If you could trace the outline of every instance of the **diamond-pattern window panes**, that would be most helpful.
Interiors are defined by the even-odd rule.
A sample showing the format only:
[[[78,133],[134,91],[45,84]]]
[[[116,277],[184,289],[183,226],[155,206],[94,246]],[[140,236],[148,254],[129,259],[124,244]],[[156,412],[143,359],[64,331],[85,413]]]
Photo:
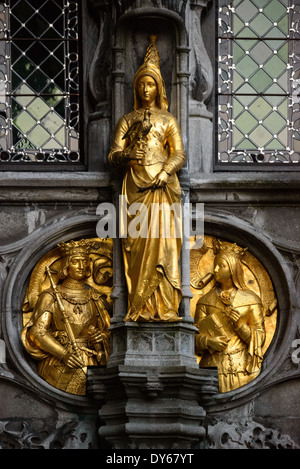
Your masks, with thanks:
[[[270,168],[269,163],[286,163],[286,167],[300,167],[300,34],[300,1],[284,0],[219,0],[218,35],[218,56],[219,60],[218,75],[218,157],[217,166],[225,168],[234,163],[252,163],[249,169],[258,163]]]
[[[73,163],[81,163],[79,143],[79,67],[78,12],[80,4],[79,0],[7,0],[0,4],[0,169],[2,163]]]

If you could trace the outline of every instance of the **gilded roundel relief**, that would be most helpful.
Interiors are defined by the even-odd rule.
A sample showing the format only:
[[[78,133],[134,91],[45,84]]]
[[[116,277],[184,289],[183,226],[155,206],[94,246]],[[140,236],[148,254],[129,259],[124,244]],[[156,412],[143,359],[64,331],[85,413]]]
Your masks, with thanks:
[[[112,240],[95,238],[62,243],[42,257],[33,270],[30,279],[23,305],[23,326],[21,337],[24,346],[29,355],[36,361],[38,374],[47,382],[56,388],[71,394],[80,395],[86,395],[86,382],[87,366],[97,366],[106,364],[110,353],[110,335],[109,331],[111,306],[110,294],[112,290]]]
[[[196,355],[201,367],[217,367],[219,378],[219,392],[226,392],[239,388],[256,378],[260,373],[264,355],[268,348],[275,332],[277,319],[277,301],[271,280],[263,265],[248,250],[233,243],[226,242],[211,236],[204,236],[203,240],[197,239],[198,249],[191,249],[190,256],[191,268],[191,287],[193,295],[191,302],[191,313],[198,331],[196,335]],[[191,247],[195,246],[195,237],[191,241]]]
[[[70,394],[84,395],[86,391],[86,367],[107,364],[110,351],[110,335],[109,331],[111,306],[110,294],[112,289],[112,239],[101,240],[97,238],[62,243],[41,258],[32,273],[23,306],[23,327],[21,338],[26,350],[37,362],[37,373],[51,385]],[[193,296],[191,303],[191,312],[198,331],[195,338],[195,350],[200,367],[216,367],[218,371],[220,392],[231,391],[247,384],[259,375],[264,357],[275,333],[277,318],[277,302],[271,280],[263,265],[248,249],[210,236],[205,236],[195,250],[195,239],[191,239],[191,285]]]

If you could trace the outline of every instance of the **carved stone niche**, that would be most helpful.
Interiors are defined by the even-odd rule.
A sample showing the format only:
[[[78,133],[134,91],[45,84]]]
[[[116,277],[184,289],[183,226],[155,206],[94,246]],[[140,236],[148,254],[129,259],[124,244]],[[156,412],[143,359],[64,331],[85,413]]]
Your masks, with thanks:
[[[171,113],[175,115],[180,123],[184,141],[189,158],[189,165],[192,172],[210,171],[212,163],[212,113],[206,108],[212,94],[214,79],[213,69],[206,45],[210,50],[214,40],[214,16],[213,3],[209,0],[88,0],[88,4],[91,8],[91,19],[98,23],[98,41],[92,61],[87,65],[89,70],[89,89],[95,111],[90,115],[88,133],[90,160],[94,169],[102,171],[106,170],[105,160],[109,149],[110,139],[118,119],[132,108],[132,80],[135,70],[141,65],[148,39],[149,34],[157,34],[159,38],[158,46],[161,58],[161,69],[165,82]],[[211,32],[204,40],[202,30]],[[191,142],[189,152],[187,145]]]
[[[98,23],[99,39],[92,62],[89,67],[89,88],[95,103],[95,112],[90,116],[89,133],[89,149],[92,160],[96,160],[96,150],[99,158],[99,150],[101,153],[100,170],[105,170],[105,161],[113,131],[120,117],[132,109],[132,85],[134,73],[142,63],[150,34],[158,34],[158,47],[161,59],[161,69],[166,85],[167,94],[170,105],[170,112],[176,116],[180,124],[184,143],[188,154],[188,122],[191,115],[193,124],[196,118],[210,119],[211,115],[206,108],[206,102],[211,93],[213,84],[213,74],[211,64],[202,38],[201,27],[202,12],[207,6],[209,0],[161,0],[125,1],[89,0],[88,4],[91,6]],[[198,170],[200,170],[200,164],[198,159]],[[189,111],[189,100],[192,104]]]
[[[188,157],[189,87],[189,56],[190,52],[189,41],[189,25],[191,10],[191,6],[195,7],[195,1],[118,1],[88,0],[97,15],[99,23],[99,41],[90,71],[90,87],[97,104],[95,113],[90,116],[89,137],[90,146],[89,153],[92,160],[97,161],[98,169],[107,171],[106,161],[113,132],[120,117],[132,110],[133,98],[133,81],[134,73],[143,62],[150,34],[157,34],[162,74],[165,82],[170,111],[178,119],[185,148]],[[184,202],[188,203],[189,186],[188,161],[181,171],[180,181],[183,192]],[[114,204],[118,214],[118,198],[120,186],[119,175],[113,173],[111,181],[114,191]],[[118,264],[120,255],[120,248],[117,241],[114,246],[115,252],[114,257],[115,261],[114,265],[115,275],[120,277],[116,270],[120,271]],[[120,292],[125,290],[119,281],[118,285],[114,282],[114,299],[120,301]],[[185,290],[189,290],[189,281],[186,275],[187,283],[187,289],[183,284],[184,296],[184,304],[188,305],[189,297]],[[188,265],[188,260],[182,259],[182,265]],[[121,312],[115,311],[114,318]]]

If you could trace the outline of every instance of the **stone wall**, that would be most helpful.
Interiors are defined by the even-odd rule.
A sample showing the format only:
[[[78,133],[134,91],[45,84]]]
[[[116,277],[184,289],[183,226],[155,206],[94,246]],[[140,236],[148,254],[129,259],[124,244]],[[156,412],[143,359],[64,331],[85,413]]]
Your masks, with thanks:
[[[299,362],[300,354],[296,354],[300,331],[300,240],[299,236],[300,214],[300,180],[298,171],[239,171],[223,172],[214,170],[213,99],[214,73],[214,41],[213,37],[214,3],[204,0],[107,2],[103,0],[83,0],[84,27],[83,90],[84,95],[85,151],[89,170],[81,172],[12,171],[0,173],[0,230],[1,340],[0,388],[1,392],[0,431],[0,448],[106,448],[106,443],[98,434],[100,401],[94,396],[81,397],[68,395],[53,388],[38,377],[35,363],[25,354],[20,339],[22,320],[21,306],[32,269],[40,258],[60,242],[82,237],[96,237],[97,207],[99,203],[113,201],[115,184],[106,165],[106,158],[113,129],[118,119],[130,106],[129,94],[133,73],[141,58],[154,22],[161,35],[162,70],[168,78],[171,109],[180,122],[187,151],[189,166],[183,170],[182,180],[191,201],[205,203],[205,233],[246,245],[266,268],[271,278],[279,301],[277,330],[265,358],[261,375],[246,387],[227,393],[210,395],[198,403],[205,409],[205,433],[193,447],[200,448],[295,448],[300,446]],[[120,266],[120,251],[114,250],[114,265]],[[116,305],[124,304],[124,291],[116,300]],[[116,314],[123,316],[120,308]]]

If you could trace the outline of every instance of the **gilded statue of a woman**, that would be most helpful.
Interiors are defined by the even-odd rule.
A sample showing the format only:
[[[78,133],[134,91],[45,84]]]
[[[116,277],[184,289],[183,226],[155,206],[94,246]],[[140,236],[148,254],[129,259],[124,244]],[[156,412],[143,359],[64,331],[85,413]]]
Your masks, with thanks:
[[[150,41],[143,64],[136,72],[133,85],[134,95],[134,110],[120,119],[117,126],[113,143],[108,158],[110,164],[124,169],[122,193],[126,201],[127,215],[127,225],[135,218],[129,207],[137,203],[147,208],[147,236],[134,237],[129,234],[123,241],[123,252],[126,278],[128,290],[128,310],[124,321],[179,321],[178,309],[181,298],[181,285],[179,269],[179,260],[182,242],[180,236],[162,236],[161,229],[164,212],[174,204],[181,205],[181,188],[176,174],[182,167],[185,161],[185,156],[181,134],[176,118],[168,112],[168,102],[166,96],[164,81],[161,75],[159,59],[155,36],[151,36]],[[162,208],[161,214],[155,222],[152,218],[154,206]],[[153,236],[154,224],[158,234]],[[177,213],[173,216],[181,216]]]
[[[196,336],[196,352],[200,357],[200,367],[218,367],[219,387],[220,392],[225,392],[236,389],[250,382],[260,373],[263,356],[263,347],[266,337],[265,323],[262,304],[260,299],[245,283],[241,260],[244,250],[236,245],[230,245],[219,241],[214,248],[216,253],[214,265],[215,286],[197,301],[195,315],[195,324],[199,332]]]

